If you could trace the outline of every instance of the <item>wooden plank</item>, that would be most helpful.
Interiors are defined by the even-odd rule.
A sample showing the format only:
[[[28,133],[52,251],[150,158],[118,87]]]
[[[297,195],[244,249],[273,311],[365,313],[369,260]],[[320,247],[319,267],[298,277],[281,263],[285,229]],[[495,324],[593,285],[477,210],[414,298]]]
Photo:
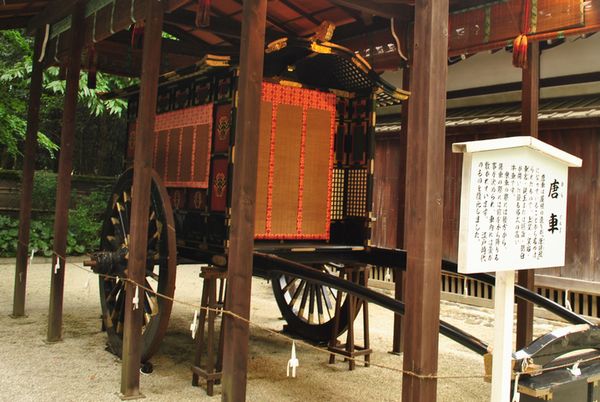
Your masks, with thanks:
[[[136,283],[144,284],[147,252],[149,198],[151,187],[151,178],[154,137],[155,116],[161,53],[161,41],[164,3],[159,0],[150,0],[146,9],[144,28],[143,57],[137,125],[135,140],[132,210],[131,215],[128,272],[128,278]],[[125,304],[125,316],[122,355],[121,390],[122,399],[140,397],[139,379],[141,356],[141,334],[143,309],[133,309],[134,286],[128,283]],[[144,300],[144,290],[139,288],[139,299]]]
[[[404,242],[407,250],[406,307],[404,334],[403,383],[402,400],[406,402],[431,401],[436,399],[437,381],[434,377],[437,373],[440,297],[444,174],[443,173],[444,159],[447,59],[448,0],[418,0],[415,5],[415,23],[413,45],[413,59],[411,79],[411,102],[408,115],[407,162],[405,222]],[[432,376],[427,378],[410,375],[408,371],[420,376]]]
[[[405,7],[414,4],[414,0],[408,0],[396,1],[392,3],[390,2],[375,1],[369,0],[331,0],[334,4],[359,11],[367,14],[379,16],[385,18],[400,16],[404,15]]]
[[[572,292],[589,294],[597,296],[600,296],[600,283],[596,281],[581,280],[542,274],[535,274],[535,283],[536,287],[560,289],[567,289]]]
[[[70,39],[70,49],[67,70],[66,84],[62,122],[58,177],[57,182],[54,228],[52,268],[47,338],[47,342],[57,342],[62,340],[62,314],[64,286],[65,263],[68,227],[68,211],[71,189],[71,177],[72,171],[76,110],[79,84],[80,62],[83,44],[81,32],[84,28],[84,3],[80,2],[75,5],[72,16],[73,26],[73,34]],[[59,269],[54,268],[58,265]]]
[[[16,267],[14,287],[13,307],[12,318],[25,316],[25,303],[30,233],[33,185],[37,145],[37,136],[39,125],[39,113],[42,88],[43,68],[37,60],[40,54],[44,34],[43,30],[37,30],[35,38],[35,50],[32,62],[32,71],[29,95],[26,136],[25,140],[19,214],[19,231],[16,258]]]
[[[540,60],[540,53],[539,42],[531,42],[528,47],[527,67],[522,70],[522,133],[537,138],[539,133],[538,122],[539,100]],[[516,348],[518,350],[528,345],[533,339],[533,321],[534,317],[533,304],[521,299],[517,299],[517,327]],[[535,285],[534,270],[518,271],[518,284],[525,287],[530,290],[535,290]]]
[[[243,4],[241,49],[240,58],[240,74],[238,84],[239,97],[236,124],[235,158],[234,163],[232,203],[232,219],[228,267],[228,285],[226,309],[248,320],[250,311],[254,222],[257,176],[258,152],[258,138],[260,115],[262,77],[264,57],[264,43],[266,20],[267,0],[245,0]],[[225,344],[223,360],[222,401],[245,401],[247,376],[249,329],[248,323],[225,314],[223,318]]]

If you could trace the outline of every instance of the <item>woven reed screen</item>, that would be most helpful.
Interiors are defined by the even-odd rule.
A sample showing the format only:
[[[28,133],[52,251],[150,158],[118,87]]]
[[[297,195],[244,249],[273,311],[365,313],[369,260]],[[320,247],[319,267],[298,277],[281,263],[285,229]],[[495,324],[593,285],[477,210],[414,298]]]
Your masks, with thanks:
[[[153,158],[153,167],[161,177],[165,186],[170,187],[199,188],[208,188],[209,162],[212,126],[212,116],[213,104],[199,106],[165,113],[156,116]],[[132,145],[135,134],[136,124],[131,124],[130,143]],[[133,148],[127,152],[133,154]]]
[[[305,89],[264,83],[263,87],[259,137],[259,153],[255,229],[256,239],[329,239],[329,227],[331,216],[330,204],[333,163],[333,150],[336,95]]]

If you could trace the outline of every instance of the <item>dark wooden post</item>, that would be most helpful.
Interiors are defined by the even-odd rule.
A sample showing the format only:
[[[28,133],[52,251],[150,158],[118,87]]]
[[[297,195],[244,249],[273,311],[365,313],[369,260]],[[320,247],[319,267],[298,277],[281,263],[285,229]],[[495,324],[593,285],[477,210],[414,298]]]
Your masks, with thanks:
[[[258,153],[258,136],[262,78],[264,55],[264,46],[267,0],[244,0],[242,21],[238,110],[237,109],[232,205],[232,216],[228,268],[228,287],[226,305],[228,310],[245,318],[249,318],[251,293],[253,243]],[[245,401],[246,391],[249,327],[246,322],[225,315],[223,319],[225,346],[223,361],[222,401]]]
[[[54,254],[52,259],[50,299],[47,338],[48,343],[62,341],[62,322],[66,248],[68,228],[68,211],[70,199],[76,110],[79,85],[79,80],[84,27],[84,12],[85,2],[76,3],[73,10],[71,28],[71,35],[67,65],[66,88],[65,92],[61,134],[61,138],[54,224],[53,250]],[[59,269],[55,269],[56,264],[60,265]]]
[[[444,189],[444,164],[448,27],[449,0],[416,0],[415,5],[415,17],[411,79],[411,96],[408,120],[406,196],[404,244],[407,250],[407,266],[405,296],[406,312],[404,323],[404,346],[403,369],[421,376],[437,376],[442,245],[442,228]],[[402,400],[406,402],[427,402],[436,400],[437,382],[436,378],[421,378],[406,372],[403,376]]]
[[[32,69],[27,120],[27,127],[24,150],[24,154],[19,215],[19,234],[17,248],[15,280],[14,285],[13,312],[11,316],[16,318],[25,316],[25,302],[26,292],[28,249],[30,237],[30,232],[32,201],[32,195],[37,144],[37,136],[39,124],[39,111],[42,88],[43,68],[38,59],[41,52],[44,30],[36,30],[35,41],[35,49],[32,59]]]
[[[135,137],[134,170],[132,193],[132,205],[128,268],[128,278],[135,283],[145,284],[151,180],[153,142],[158,85],[161,57],[161,41],[165,1],[157,0],[148,0],[144,26],[142,64],[138,113],[138,129]],[[128,282],[126,290],[124,332],[122,354],[121,397],[125,399],[132,399],[141,396],[139,389],[139,377],[141,358],[141,332],[143,315],[143,308],[133,309],[133,300],[136,286]],[[144,300],[144,291],[139,287],[139,300]]]
[[[404,219],[406,199],[406,190],[400,186],[405,184],[406,176],[406,163],[400,168],[398,188],[398,208],[397,237],[397,247],[404,248]],[[404,154],[401,159],[406,161],[408,129],[409,97],[402,105],[400,140],[399,150]],[[394,319],[393,342],[392,353],[398,354],[402,351],[403,340],[402,325],[403,317],[399,314],[395,314]],[[404,270],[396,270],[395,287],[395,299],[403,301],[405,278]],[[410,67],[406,66],[403,70],[402,89],[410,91]]]
[[[539,42],[536,41],[529,44],[528,49],[528,56],[526,68],[522,70],[522,133],[537,138],[538,134],[539,87],[540,71],[540,55]],[[517,337],[516,344],[517,350],[527,346],[533,339],[533,321],[534,315],[533,308],[533,304],[524,300],[517,298]],[[518,284],[534,291],[534,270],[523,270],[518,272]]]

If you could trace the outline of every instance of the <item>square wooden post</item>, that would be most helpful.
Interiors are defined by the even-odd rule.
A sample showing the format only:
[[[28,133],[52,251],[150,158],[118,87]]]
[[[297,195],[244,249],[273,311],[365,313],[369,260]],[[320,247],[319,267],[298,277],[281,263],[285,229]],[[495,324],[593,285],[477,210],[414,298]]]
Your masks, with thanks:
[[[540,56],[539,41],[529,43],[528,50],[528,56],[526,68],[522,70],[522,135],[528,135],[537,138],[539,134],[538,123],[539,97],[540,61]],[[533,339],[533,323],[534,315],[532,303],[521,299],[517,299],[517,333],[516,348],[518,350],[528,345]],[[535,288],[534,280],[535,270],[524,270],[518,272],[518,284],[533,291]]]
[[[76,112],[79,84],[79,80],[83,42],[85,2],[80,1],[75,4],[72,15],[71,34],[67,64],[66,88],[65,92],[61,134],[61,138],[54,224],[53,253],[51,271],[51,283],[47,338],[47,343],[62,341],[62,330],[63,302],[67,239],[68,229],[68,211],[70,199],[74,141]]]
[[[35,36],[34,54],[32,58],[32,68],[27,119],[27,127],[24,150],[23,166],[19,215],[19,233],[16,257],[16,266],[14,288],[13,309],[12,318],[25,317],[25,304],[28,263],[32,201],[32,196],[37,145],[37,136],[39,125],[39,112],[42,87],[43,69],[41,63],[37,60],[41,53],[42,44],[44,37],[44,30],[38,29]]]
[[[264,55],[264,46],[267,0],[244,0],[243,5],[240,63],[240,73],[238,87],[239,93],[236,123],[231,224],[228,270],[228,287],[226,305],[228,309],[244,318],[249,319],[250,308],[252,273],[252,257],[254,242],[254,225],[258,156],[258,137]],[[225,314],[223,319],[225,344],[223,360],[222,393],[222,401],[244,401],[246,394],[247,368],[249,329],[248,323]]]
[[[404,218],[406,201],[406,191],[400,186],[405,183],[406,177],[406,163],[400,169],[399,177],[400,181],[397,186],[398,190],[398,217],[396,230],[397,232],[397,247],[404,248]],[[409,98],[402,104],[402,108],[400,138],[400,143],[399,150],[404,154],[402,159],[406,162],[407,149],[408,123]],[[394,314],[394,324],[392,348],[392,353],[397,354],[401,353],[403,344],[403,334],[402,330],[403,318],[401,314]],[[405,274],[404,270],[396,269],[395,286],[395,299],[402,302],[404,298]],[[410,91],[410,69],[407,65],[403,70],[402,81],[402,89]]]
[[[132,209],[130,221],[131,234],[129,247],[128,278],[135,283],[145,285],[145,280],[151,183],[153,141],[158,87],[161,59],[161,43],[164,9],[165,2],[158,0],[149,0],[147,3],[144,27],[142,65],[138,113],[138,127],[135,138],[134,169],[132,191]],[[127,282],[126,289],[124,332],[122,354],[121,399],[131,399],[142,397],[139,390],[139,381],[141,357],[141,332],[144,308],[133,309],[133,300],[136,286]],[[145,296],[143,288],[139,288],[139,300],[144,300]]]
[[[408,118],[406,197],[404,242],[407,252],[407,265],[405,297],[406,311],[404,322],[404,348],[403,369],[417,375],[405,373],[403,377],[402,400],[406,402],[428,402],[436,400],[437,382],[436,378],[425,378],[416,376],[437,376],[438,353],[443,211],[447,59],[449,0],[416,0],[411,79],[411,98]]]

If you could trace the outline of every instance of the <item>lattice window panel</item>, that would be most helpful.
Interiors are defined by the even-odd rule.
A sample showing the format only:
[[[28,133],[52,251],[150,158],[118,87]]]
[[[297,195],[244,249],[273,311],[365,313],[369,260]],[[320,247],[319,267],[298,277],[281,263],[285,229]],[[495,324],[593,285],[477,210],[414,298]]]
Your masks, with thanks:
[[[362,217],[367,217],[367,189],[368,173],[366,169],[352,169],[348,171],[347,191],[346,214],[347,216]]]
[[[344,169],[334,169],[333,172],[332,184],[331,203],[331,220],[340,220],[344,218],[344,183],[345,173]]]
[[[333,68],[333,73],[340,83],[346,87],[354,91],[367,91],[371,89],[373,84],[364,73],[361,72],[358,67],[347,60],[340,57],[336,57],[336,62]]]

